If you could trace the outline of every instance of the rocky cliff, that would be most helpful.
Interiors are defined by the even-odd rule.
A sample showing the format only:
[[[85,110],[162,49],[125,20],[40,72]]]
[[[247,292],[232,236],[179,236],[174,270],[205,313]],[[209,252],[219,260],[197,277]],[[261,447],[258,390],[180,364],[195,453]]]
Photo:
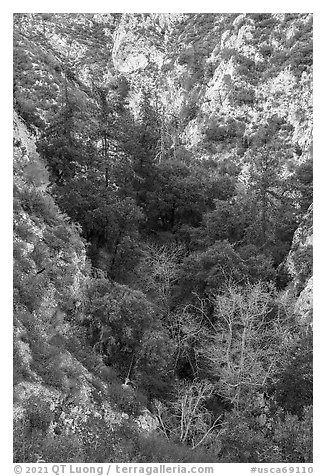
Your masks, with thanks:
[[[205,156],[214,155],[241,156],[247,144],[251,142],[261,124],[273,122],[291,144],[300,149],[300,160],[304,161],[311,152],[312,128],[311,65],[311,42],[306,42],[312,27],[312,15],[294,15],[278,14],[204,15],[199,14],[160,16],[136,16],[124,14],[113,36],[112,60],[115,70],[139,81],[135,87],[156,87],[162,106],[170,117],[177,116],[181,121],[181,139],[187,148]],[[207,141],[207,133],[212,124],[220,128],[214,141]],[[304,44],[304,51],[299,47]]]
[[[117,75],[125,75],[131,85],[128,102],[137,114],[137,102],[145,90],[150,90],[157,107],[165,110],[167,129],[178,137],[185,147],[203,156],[242,156],[261,125],[271,123],[295,150],[289,159],[304,161],[311,153],[312,127],[312,45],[311,40],[312,14],[226,14],[160,14],[58,15],[33,14],[17,16],[15,33],[17,62],[16,69],[16,94],[18,105],[33,109],[45,120],[51,115],[51,104],[54,108],[65,65],[69,69],[71,82],[83,95],[94,82],[105,84]]]
[[[128,421],[128,431],[154,431],[157,426],[156,420],[140,404],[138,413],[132,417],[127,412],[134,398],[133,393],[121,386],[123,382],[112,368],[107,367],[86,341],[87,336],[80,324],[86,318],[84,309],[85,291],[92,279],[86,257],[85,242],[80,238],[79,230],[58,208],[48,190],[48,173],[35,148],[35,138],[15,112],[14,117],[14,336],[14,437],[16,461],[35,461],[41,457],[55,461],[69,460],[79,462],[88,457],[82,453],[81,439],[93,444],[95,451],[103,451],[102,445],[109,445],[108,440],[101,441],[101,431],[112,435],[112,447],[109,451],[118,461],[121,444],[114,449],[123,425]],[[42,439],[43,454],[35,453]],[[23,439],[27,433],[29,440],[27,446]]]
[[[312,267],[313,253],[313,210],[311,205],[309,210],[294,235],[291,249],[287,257],[284,265],[291,278],[289,293],[296,297],[295,310],[298,320],[301,325],[308,326],[312,324],[313,310],[313,271]]]

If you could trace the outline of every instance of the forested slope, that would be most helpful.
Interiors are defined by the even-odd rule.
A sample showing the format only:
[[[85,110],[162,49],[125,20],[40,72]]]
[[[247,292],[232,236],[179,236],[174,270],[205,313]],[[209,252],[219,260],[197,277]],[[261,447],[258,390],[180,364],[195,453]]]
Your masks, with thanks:
[[[312,14],[16,14],[14,20],[14,440],[14,461],[93,461],[156,462],[160,461],[269,462],[312,462],[312,106]]]

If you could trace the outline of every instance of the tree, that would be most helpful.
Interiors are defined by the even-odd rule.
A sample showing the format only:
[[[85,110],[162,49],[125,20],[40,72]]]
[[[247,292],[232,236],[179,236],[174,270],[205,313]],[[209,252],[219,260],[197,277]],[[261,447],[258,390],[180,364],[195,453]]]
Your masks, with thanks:
[[[165,318],[169,320],[171,309],[171,301],[174,288],[179,276],[180,261],[182,260],[184,252],[184,247],[172,243],[163,245],[147,245],[143,251],[143,255],[140,261],[138,271],[140,286],[145,293],[155,302]]]
[[[237,197],[226,200],[222,200],[216,199],[214,202],[214,209],[204,214],[202,236],[201,242],[204,244],[213,244],[216,240],[220,241],[227,240],[231,243],[241,242],[243,238],[248,222],[244,205]]]
[[[136,196],[137,203],[145,210],[147,202],[147,196],[153,189],[157,177],[156,168],[160,146],[160,126],[158,117],[151,103],[149,92],[142,91],[142,101],[140,105],[140,110],[138,118],[131,133],[131,139],[128,145],[133,161],[133,172],[134,170],[133,186]]]
[[[313,402],[313,385],[312,336],[311,330],[307,335],[301,335],[289,348],[284,360],[278,368],[274,380],[270,385],[269,392],[274,395],[276,401],[285,411],[302,418],[305,412],[305,408],[311,406]]]
[[[285,144],[279,143],[274,139],[255,147],[246,153],[249,161],[249,176],[247,193],[249,204],[251,204],[251,213],[252,221],[246,230],[246,243],[252,243],[264,250],[274,258],[276,265],[280,263],[289,250],[294,232],[298,224],[297,213],[291,191],[290,182],[287,177],[288,173],[285,168],[286,158],[290,151]]]
[[[237,282],[243,282],[249,279],[248,267],[245,262],[235,250],[229,242],[225,241],[216,241],[214,244],[203,251],[191,253],[184,261],[181,268],[179,284],[179,291],[181,295],[188,298],[193,293],[197,293],[201,296],[207,296],[218,289],[222,289],[224,285],[227,285],[230,280]]]
[[[156,315],[152,326],[145,330],[143,335],[141,348],[138,350],[135,365],[133,372],[133,378],[137,383],[137,387],[147,395],[150,401],[154,399],[170,399],[173,392],[176,379],[174,371],[174,361],[176,346],[167,329],[165,322],[161,322]]]
[[[144,196],[143,208],[147,218],[146,231],[159,233],[163,232],[169,234],[171,238],[183,240],[183,230],[188,227],[195,228],[199,227],[202,221],[204,213],[214,207],[214,199],[232,193],[232,185],[226,184],[227,179],[216,173],[212,174],[207,168],[195,160],[183,160],[180,153],[179,159],[167,159],[153,168],[152,184]]]
[[[156,408],[157,416],[164,434],[169,439],[176,439],[185,444],[189,445],[194,449],[206,443],[211,437],[215,443],[224,430],[219,427],[219,423],[220,417],[214,420],[205,405],[214,392],[214,385],[206,381],[195,381],[191,383],[180,383],[176,389],[176,397],[174,401],[170,403],[166,407],[160,402],[156,401]]]
[[[313,197],[313,163],[312,159],[308,159],[308,160],[299,165],[295,170],[291,178],[291,185],[293,188],[293,193],[297,194],[296,200],[297,204],[300,208],[300,215],[303,217],[312,203]]]
[[[42,136],[38,144],[38,150],[47,161],[55,184],[52,191],[61,207],[72,219],[81,225],[84,237],[90,242],[89,253],[94,265],[103,269],[114,279],[121,280],[123,276],[128,280],[125,271],[134,268],[138,258],[137,245],[138,228],[142,215],[132,197],[131,183],[132,169],[130,157],[128,151],[125,127],[130,118],[125,107],[125,101],[129,86],[123,77],[113,78],[107,87],[94,84],[94,94],[96,101],[77,91],[70,84],[68,74],[70,70],[66,67],[64,87],[62,95],[62,107]]]
[[[208,327],[203,332],[200,351],[215,378],[218,378],[218,393],[231,402],[235,409],[244,409],[256,395],[267,387],[267,383],[272,379],[278,363],[278,359],[281,355],[280,351],[289,331],[288,327],[282,321],[281,316],[270,317],[271,309],[271,291],[260,283],[241,289],[233,285],[229,285],[224,293],[212,294],[211,301],[214,307],[213,316],[208,320]]]
[[[42,135],[40,140],[37,146],[37,150],[46,160],[51,173],[52,182],[58,185],[62,185],[74,177],[77,171],[79,161],[83,153],[82,144],[74,136],[74,127],[73,120],[74,114],[72,105],[70,104],[56,116],[52,125],[47,127]]]
[[[80,178],[72,181],[60,189],[61,194],[58,198],[59,203],[73,219],[82,226],[84,236],[90,243],[89,254],[95,266],[107,271],[109,276],[115,279],[127,278],[130,272],[135,267],[140,256],[138,249],[138,230],[139,224],[142,219],[142,213],[131,197],[120,197],[118,191],[112,187],[107,187],[103,180],[89,180],[85,178]]]
[[[131,149],[129,135],[132,131],[134,126],[129,112],[126,107],[126,100],[129,90],[129,85],[125,77],[121,76],[113,77],[103,85],[93,77],[93,91],[96,102],[96,109],[95,113],[96,123],[92,138],[97,143],[97,166],[105,182],[106,187],[114,183],[120,187],[126,187],[127,182],[132,180],[132,173],[131,158],[129,148]]]
[[[37,143],[37,150],[46,161],[51,173],[52,182],[59,186],[66,184],[77,175],[83,174],[93,155],[95,150],[94,145],[90,143],[89,139],[94,121],[92,117],[93,109],[90,100],[85,93],[72,86],[73,82],[69,73],[71,69],[68,58],[64,67],[64,81],[63,88],[61,92],[61,102],[59,109],[41,135]]]
[[[127,377],[131,363],[133,366],[142,347],[143,336],[146,330],[151,327],[153,320],[153,309],[151,304],[142,292],[133,290],[126,286],[115,284],[108,280],[104,279],[93,279],[89,284],[87,291],[88,299],[86,313],[89,317],[85,324],[89,326],[92,343],[98,350],[105,360],[111,364],[117,364],[124,372]]]

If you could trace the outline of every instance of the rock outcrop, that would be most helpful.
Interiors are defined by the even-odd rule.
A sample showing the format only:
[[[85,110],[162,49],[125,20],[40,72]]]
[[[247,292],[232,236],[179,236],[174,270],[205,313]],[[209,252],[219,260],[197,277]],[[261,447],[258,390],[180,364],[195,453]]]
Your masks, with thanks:
[[[84,94],[93,83],[104,84],[115,76],[124,75],[131,86],[127,102],[136,115],[140,96],[144,90],[150,91],[151,101],[164,113],[168,134],[177,135],[179,141],[189,150],[204,158],[212,156],[226,160],[237,157],[240,161],[248,145],[260,127],[269,123],[278,128],[283,140],[300,152],[288,159],[303,163],[311,154],[312,128],[312,91],[311,42],[312,14],[288,14],[210,14],[125,14],[108,15],[78,14],[32,15],[19,17],[19,30],[24,32],[24,36],[16,33],[17,50],[28,62],[29,74],[35,77],[35,86],[48,91],[49,101],[42,101],[25,80],[25,73],[17,81],[17,93],[22,109],[34,106],[44,121],[51,116],[49,102],[56,103],[64,69],[68,67],[71,75],[71,87],[75,86],[77,94]],[[207,132],[213,128],[220,128],[213,140],[207,140]]]
[[[294,294],[298,296],[306,286],[312,274],[312,260],[313,238],[313,208],[311,204],[302,222],[294,234],[291,249],[286,260],[285,266],[292,279],[293,289]]]
[[[83,318],[81,310],[85,285],[90,278],[87,268],[85,245],[74,225],[70,224],[47,192],[48,178],[46,169],[36,151],[34,137],[19,116],[15,113],[14,120],[14,293],[15,300],[14,315],[14,413],[15,439],[26,429],[26,425],[43,432],[43,437],[54,442],[56,438],[69,437],[96,438],[97,425],[102,425],[109,433],[127,421],[140,431],[156,431],[155,422],[148,412],[136,419],[129,416],[116,406],[111,395],[120,391],[120,381],[103,363],[100,357],[93,354],[91,347],[84,349],[83,332],[76,322]],[[16,451],[21,451],[16,439]],[[19,452],[20,458],[26,457]]]
[[[313,271],[312,266],[313,244],[313,208],[311,205],[306,215],[294,235],[291,249],[284,263],[284,267],[291,279],[291,283],[289,286],[289,294],[293,296],[296,300],[294,310],[299,323],[306,326],[312,324],[313,300]]]

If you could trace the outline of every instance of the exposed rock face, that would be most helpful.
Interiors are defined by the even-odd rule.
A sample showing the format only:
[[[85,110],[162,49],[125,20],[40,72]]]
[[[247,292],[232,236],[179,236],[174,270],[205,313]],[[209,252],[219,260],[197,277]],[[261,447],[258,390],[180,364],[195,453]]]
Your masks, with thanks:
[[[46,191],[48,176],[46,169],[36,151],[34,138],[19,116],[15,113],[14,118],[14,264],[14,290],[15,298],[14,321],[14,421],[16,426],[24,425],[28,418],[48,434],[69,435],[83,434],[90,421],[102,421],[109,431],[120,425],[128,416],[117,409],[109,399],[111,380],[110,375],[104,375],[100,359],[93,361],[91,366],[81,358],[75,348],[78,331],[73,322],[64,319],[68,313],[76,319],[80,317],[74,303],[83,301],[82,292],[87,278],[85,246],[72,224],[68,224],[52,198]],[[144,413],[139,422],[131,418],[141,431],[155,431],[154,418]],[[59,251],[54,248],[56,234],[64,229],[65,235],[61,235],[62,245]],[[24,197],[34,196],[38,208],[24,205]],[[30,308],[26,305],[27,293],[31,302]],[[71,339],[75,340],[74,348],[68,345]],[[42,245],[42,255],[36,254]],[[53,356],[52,365],[49,353]],[[64,306],[68,307],[58,312]]]
[[[36,149],[35,142],[29,133],[25,125],[19,117],[15,110],[14,112],[13,121],[13,136],[15,141],[19,141],[21,146],[25,148],[26,161],[29,162],[30,160],[28,156],[36,154]]]
[[[304,325],[311,325],[313,317],[313,276],[308,281],[305,287],[301,292],[294,308],[296,316],[297,316],[299,324]]]
[[[112,58],[115,69],[120,72],[129,74],[140,70],[144,70],[148,65],[150,60],[158,64],[162,64],[163,58],[163,54],[155,46],[152,42],[150,36],[144,35],[140,35],[138,31],[141,22],[143,22],[145,29],[151,22],[150,17],[144,18],[138,18],[133,15],[127,14],[122,16],[120,23],[113,36],[113,41]],[[157,24],[157,28],[159,29],[161,25]]]
[[[313,237],[313,207],[310,206],[307,213],[302,222],[294,234],[291,249],[286,260],[286,268],[293,281],[293,292],[297,297],[305,287],[312,275],[312,259]]]
[[[297,161],[305,161],[311,154],[312,126],[312,72],[309,58],[311,47],[312,14],[287,15],[283,14],[264,15],[254,14],[127,14],[106,15],[84,14],[67,15],[63,14],[36,14],[19,17],[20,29],[24,31],[25,37],[17,36],[20,47],[29,56],[33,70],[44,88],[51,88],[51,97],[55,94],[53,83],[59,84],[63,79],[63,65],[68,64],[77,79],[90,88],[93,81],[103,85],[109,77],[123,74],[131,85],[128,101],[130,107],[136,114],[141,90],[151,90],[152,98],[165,113],[167,125],[170,121],[170,133],[175,134],[187,149],[202,157],[213,156],[226,160],[235,156],[241,157],[245,152],[244,148],[261,125],[274,121],[286,143],[300,147],[300,155],[293,158]],[[223,136],[207,143],[205,135],[212,122],[224,129],[219,131]],[[31,87],[16,83],[24,101],[31,96]],[[38,114],[47,121],[48,105],[38,104]],[[307,55],[301,58],[298,53],[303,44]],[[176,117],[180,123],[176,131],[172,124]],[[46,51],[47,59],[42,60]]]
[[[201,145],[208,121],[215,119],[222,125],[225,117],[232,118],[240,127],[245,137],[249,138],[261,123],[265,123],[277,116],[288,124],[290,129],[285,134],[290,143],[296,143],[303,149],[299,161],[304,161],[310,153],[312,134],[312,79],[310,71],[305,71],[299,78],[291,67],[282,67],[268,75],[267,71],[272,68],[267,53],[265,54],[260,40],[261,30],[259,21],[246,14],[241,14],[232,21],[231,15],[223,21],[223,16],[216,16],[212,21],[209,29],[204,27],[200,15],[193,15],[188,18],[173,16],[166,19],[164,35],[163,26],[153,17],[142,18],[129,15],[124,16],[113,37],[113,61],[116,69],[128,75],[132,82],[134,74],[141,75],[143,84],[156,85],[158,95],[167,113],[181,115],[187,110],[196,107],[195,117],[186,117],[182,138],[188,148],[198,151],[203,155],[207,154]],[[268,42],[276,55],[284,48],[282,33],[283,28],[288,42],[293,41],[299,28],[304,28],[311,20],[311,15],[303,15],[298,22],[288,24],[284,23],[284,15],[273,15],[270,37],[265,39],[263,43],[268,51]],[[219,142],[216,146],[216,152],[223,153],[224,157],[234,154],[235,144]],[[187,23],[193,27],[193,35],[203,43],[203,52],[197,51],[191,40],[191,33],[179,33],[183,29],[187,31]],[[201,56],[201,65],[194,60],[196,54]],[[249,73],[251,69],[261,71],[256,75]]]
[[[303,221],[296,231],[294,235],[291,249],[285,263],[285,268],[293,280],[290,286],[290,293],[294,295],[297,299],[294,310],[300,324],[305,325],[309,325],[312,320],[313,298],[312,256],[313,248],[313,209],[311,205]]]

